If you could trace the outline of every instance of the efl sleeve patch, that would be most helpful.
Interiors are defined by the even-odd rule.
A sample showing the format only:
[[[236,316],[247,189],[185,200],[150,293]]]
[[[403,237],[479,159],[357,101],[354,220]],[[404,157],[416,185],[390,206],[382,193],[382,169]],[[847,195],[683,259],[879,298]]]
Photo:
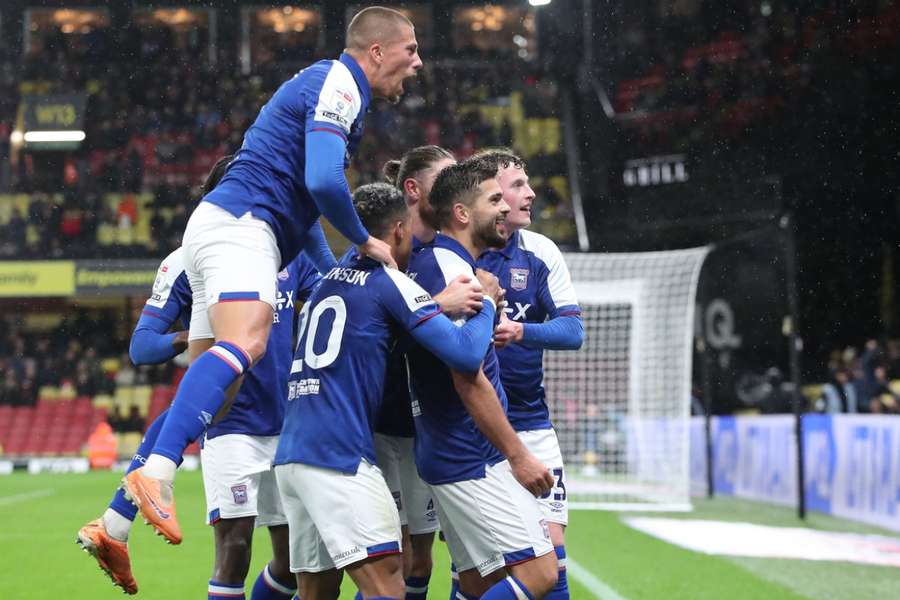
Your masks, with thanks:
[[[361,107],[361,101],[358,90],[352,76],[343,64],[337,62],[328,73],[319,94],[314,117],[315,121],[334,125],[340,128],[345,134],[349,134],[351,126],[358,115]]]

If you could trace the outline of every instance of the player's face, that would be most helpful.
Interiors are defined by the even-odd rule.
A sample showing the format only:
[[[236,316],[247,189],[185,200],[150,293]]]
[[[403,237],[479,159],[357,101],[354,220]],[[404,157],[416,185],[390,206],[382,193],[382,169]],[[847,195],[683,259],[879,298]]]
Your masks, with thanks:
[[[426,223],[434,223],[434,211],[429,201],[430,192],[437,176],[444,168],[457,163],[453,158],[444,158],[432,164],[432,166],[416,175],[416,179],[418,194],[418,198],[415,205],[422,219]]]
[[[507,237],[516,230],[530,226],[531,222],[531,212],[535,194],[528,182],[528,175],[522,168],[514,165],[510,165],[500,171],[498,180],[503,193],[503,198],[509,206],[510,210],[505,223]]]
[[[473,232],[473,239],[477,245],[485,248],[492,247],[500,247],[505,245],[506,239],[504,225],[507,215],[510,211],[509,205],[504,201],[501,187],[497,179],[491,179],[480,183],[478,194],[471,207],[471,225]]]
[[[404,27],[399,38],[384,45],[382,49],[382,60],[378,85],[373,87],[376,94],[394,103],[398,102],[404,91],[403,82],[407,78],[415,76],[423,64],[418,54],[418,46],[414,31],[412,27]]]

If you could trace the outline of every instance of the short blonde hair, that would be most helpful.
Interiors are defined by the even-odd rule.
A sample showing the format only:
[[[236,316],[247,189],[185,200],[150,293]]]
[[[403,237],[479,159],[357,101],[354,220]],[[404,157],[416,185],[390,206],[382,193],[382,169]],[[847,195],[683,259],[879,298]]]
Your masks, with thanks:
[[[386,7],[374,6],[363,9],[353,17],[347,29],[345,41],[346,48],[364,52],[374,43],[384,43],[390,41],[397,35],[401,27],[407,27],[414,28],[413,23],[401,12]]]

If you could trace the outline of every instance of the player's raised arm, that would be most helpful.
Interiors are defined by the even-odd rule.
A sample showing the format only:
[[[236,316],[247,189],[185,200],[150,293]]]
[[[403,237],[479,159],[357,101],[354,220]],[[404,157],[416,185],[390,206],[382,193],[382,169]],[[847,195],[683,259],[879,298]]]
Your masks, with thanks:
[[[495,297],[499,296],[499,285],[495,285],[493,290],[485,290],[489,294],[484,300],[484,308],[458,328],[448,317],[434,310],[415,321],[408,319],[401,320],[415,340],[452,369],[467,373],[477,373],[480,369],[485,353],[491,340],[496,307]],[[399,293],[410,306],[420,303],[435,304],[428,293],[405,275],[396,271],[388,270],[389,274],[396,285]]]
[[[320,222],[316,221],[310,228],[304,245],[303,250],[308,258],[320,273],[326,273],[338,263],[328,243]]]
[[[128,354],[135,365],[158,364],[165,362],[187,349],[187,331],[168,333],[171,326],[191,305],[192,295],[183,266],[182,253],[180,247],[167,257],[160,265],[152,291],[139,319],[131,338]]]

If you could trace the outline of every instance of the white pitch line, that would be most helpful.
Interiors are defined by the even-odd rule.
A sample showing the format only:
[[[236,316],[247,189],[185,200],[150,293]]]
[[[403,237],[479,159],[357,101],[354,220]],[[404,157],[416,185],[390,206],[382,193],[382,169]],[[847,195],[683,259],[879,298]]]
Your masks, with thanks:
[[[0,506],[7,506],[28,500],[50,496],[56,493],[54,489],[45,489],[43,490],[37,490],[30,492],[1,497],[0,498]]]
[[[577,581],[584,586],[599,600],[627,600],[590,571],[576,562],[571,557],[567,557],[566,562],[566,571]]]

